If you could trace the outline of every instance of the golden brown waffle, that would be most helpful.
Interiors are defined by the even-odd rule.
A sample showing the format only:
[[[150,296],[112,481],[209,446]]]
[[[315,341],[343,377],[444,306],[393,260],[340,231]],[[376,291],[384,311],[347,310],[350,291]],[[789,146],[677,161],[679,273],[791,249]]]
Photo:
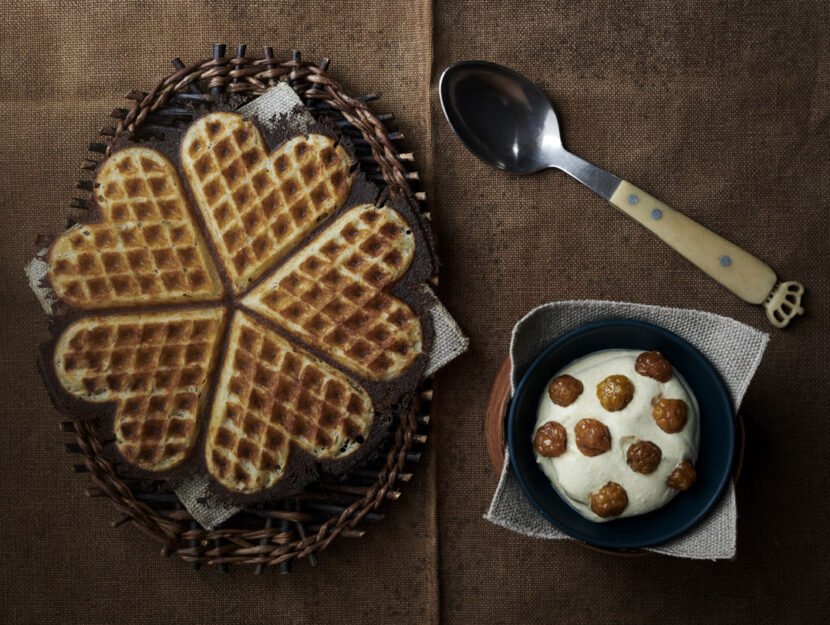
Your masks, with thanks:
[[[198,437],[200,408],[206,397],[206,383],[214,365],[223,333],[226,314],[224,308],[205,308],[136,315],[91,316],[74,323],[64,331],[55,348],[53,359],[58,380],[70,394],[90,402],[117,402],[114,426],[117,448],[128,462],[148,471],[161,471],[175,467],[189,457]]]
[[[222,285],[201,233],[195,226],[191,209],[174,166],[162,155],[152,149],[133,147],[121,151],[105,161],[95,177],[96,198],[102,214],[100,223],[77,225],[55,240],[48,257],[48,278],[55,293],[68,304],[81,308],[121,307],[130,305],[218,299],[222,292]]]
[[[66,389],[55,401],[73,412],[98,416],[104,410],[81,410],[76,399],[115,406],[112,427],[118,452],[125,463],[156,474],[179,467],[177,475],[207,471],[233,500],[286,495],[314,476],[313,461],[326,461],[326,470],[337,473],[371,452],[383,437],[386,411],[413,389],[421,369],[413,366],[425,352],[421,320],[407,302],[388,292],[412,270],[422,277],[427,262],[417,232],[397,210],[363,203],[331,219],[348,199],[354,181],[353,162],[346,149],[321,133],[293,138],[269,154],[258,128],[235,113],[211,113],[190,125],[179,146],[184,185],[172,163],[160,153],[144,147],[122,148],[102,163],[94,183],[102,223],[80,224],[57,239],[47,254],[48,284],[67,305],[73,321],[49,348],[47,381],[53,389]],[[376,190],[362,180],[353,198],[374,198]],[[202,219],[191,207],[184,184],[189,186]],[[341,368],[365,379],[368,391]],[[422,301],[403,288],[399,296]],[[326,354],[325,363],[306,348]],[[91,309],[116,308],[112,313]]]
[[[240,293],[256,278],[294,247],[302,238],[343,204],[348,196],[354,178],[350,171],[353,162],[346,151],[331,138],[317,134],[292,139],[269,155],[258,128],[235,113],[212,113],[195,122],[187,131],[181,147],[181,161],[198,206],[205,220],[234,289]]]
[[[350,209],[243,299],[243,305],[261,314],[327,354],[344,366],[372,380],[389,380],[405,372],[422,352],[422,330],[419,318],[407,304],[384,291],[406,274],[414,256],[415,240],[409,225],[396,210],[366,204]]]
[[[365,390],[342,373],[301,350],[241,311],[236,311],[229,334],[229,345],[218,383],[207,435],[205,454],[208,469],[218,482],[230,490],[241,493],[254,493],[273,486],[283,477],[292,446],[296,445],[318,459],[338,459],[348,456],[362,443],[372,426],[374,415],[372,403]]]

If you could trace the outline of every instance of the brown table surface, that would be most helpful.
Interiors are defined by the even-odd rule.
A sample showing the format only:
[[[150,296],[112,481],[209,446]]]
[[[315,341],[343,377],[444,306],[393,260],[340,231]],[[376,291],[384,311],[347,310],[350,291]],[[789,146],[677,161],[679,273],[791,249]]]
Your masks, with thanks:
[[[830,192],[830,16],[826,2],[683,2],[611,3],[463,1],[320,2],[5,2],[0,32],[4,53],[0,94],[2,266],[0,420],[0,619],[15,623],[328,623],[526,623],[761,622],[818,623],[828,611],[829,428],[827,222]],[[382,109],[394,111],[426,182],[443,262],[441,296],[472,340],[471,351],[437,377],[430,451],[400,503],[360,543],[342,541],[323,554],[317,570],[299,562],[290,576],[193,571],[174,558],[165,559],[147,538],[128,527],[108,529],[114,513],[108,502],[84,497],[85,478],[71,475],[57,421],[33,364],[35,346],[47,336],[45,319],[23,278],[22,267],[33,252],[35,235],[61,228],[85,146],[130,88],[150,88],[176,55],[187,61],[205,57],[213,41],[273,46],[282,55],[297,47],[309,58],[333,57],[332,73],[354,92],[380,91]],[[664,557],[614,558],[565,542],[540,542],[512,534],[481,519],[496,483],[483,443],[483,412],[489,384],[506,352],[510,328],[523,313],[543,302],[576,298],[612,299],[705,309],[770,331],[760,308],[743,304],[582,186],[557,172],[520,177],[490,170],[461,147],[443,119],[436,93],[437,78],[448,63],[469,58],[499,61],[532,77],[554,99],[564,123],[564,140],[574,151],[647,190],[769,262],[783,279],[799,279],[807,286],[806,314],[785,331],[772,331],[772,342],[741,407],[747,428],[747,455],[738,491],[739,519],[738,558],[729,562],[694,562]]]

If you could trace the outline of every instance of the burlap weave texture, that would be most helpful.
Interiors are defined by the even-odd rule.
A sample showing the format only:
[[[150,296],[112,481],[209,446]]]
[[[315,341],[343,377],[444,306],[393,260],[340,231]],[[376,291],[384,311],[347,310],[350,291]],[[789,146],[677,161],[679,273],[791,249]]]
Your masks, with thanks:
[[[6,54],[0,68],[0,209],[2,296],[0,303],[0,493],[0,613],[8,623],[273,623],[276,614],[291,623],[635,623],[823,623],[828,613],[830,485],[830,436],[825,429],[830,401],[830,268],[826,252],[830,157],[830,5],[823,0],[760,2],[654,0],[576,3],[569,0],[311,1],[113,0],[109,2],[6,0],[1,3],[0,36]],[[375,111],[393,113],[424,182],[441,258],[439,297],[471,339],[471,351],[436,374],[429,444],[405,495],[364,539],[338,541],[322,554],[317,568],[300,561],[289,576],[190,569],[179,560],[159,556],[156,545],[129,525],[108,527],[117,514],[107,500],[86,498],[87,477],[71,474],[65,441],[34,365],[34,349],[47,335],[45,318],[21,271],[36,250],[35,235],[61,231],[86,147],[129,89],[150,89],[179,56],[186,63],[209,57],[212,42],[246,43],[252,56],[269,44],[284,58],[296,47],[309,60],[333,59],[329,72],[352,93],[381,93]],[[713,562],[660,557],[614,558],[566,541],[539,541],[506,531],[482,519],[498,480],[484,448],[482,415],[489,387],[509,348],[511,328],[529,310],[545,302],[578,299],[614,300],[709,311],[772,333],[769,346],[741,405],[748,440],[736,497],[739,510],[737,560]],[[782,279],[804,282],[806,314],[785,331],[768,331],[762,309],[742,303],[592,193],[558,171],[518,177],[493,170],[467,152],[448,128],[437,100],[437,81],[445,65],[471,57],[503,63],[534,79],[556,104],[566,147],[646,190],[768,262]]]

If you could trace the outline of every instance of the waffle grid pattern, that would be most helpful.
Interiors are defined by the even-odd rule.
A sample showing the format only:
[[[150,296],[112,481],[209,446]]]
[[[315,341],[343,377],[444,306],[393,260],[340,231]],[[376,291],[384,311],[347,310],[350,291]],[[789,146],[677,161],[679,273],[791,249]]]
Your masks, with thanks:
[[[128,148],[107,159],[96,178],[104,223],[81,226],[81,241],[71,232],[63,237],[73,246],[97,244],[98,259],[78,254],[78,265],[99,263],[112,281],[124,267],[152,271],[164,281],[165,273],[205,252],[202,236],[211,236],[233,289],[245,290],[250,279],[273,266],[280,256],[295,249],[299,239],[346,201],[352,180],[348,154],[330,138],[317,134],[294,138],[268,156],[258,129],[237,114],[213,113],[190,125],[181,148],[182,166],[208,229],[203,234],[194,221],[175,169],[163,155],[145,148]],[[209,473],[232,492],[255,493],[275,485],[284,474],[294,444],[321,460],[346,457],[364,442],[374,418],[372,402],[365,390],[342,372],[322,362],[246,315],[243,308],[236,313],[213,397],[204,454]],[[408,368],[423,350],[420,321],[408,305],[384,291],[409,270],[416,242],[407,222],[396,211],[367,204],[348,210],[262,284],[273,282],[278,292],[248,293],[253,309],[259,305],[268,320],[295,333],[305,343],[319,348],[345,367],[375,381],[394,378]],[[89,317],[78,324],[98,323],[96,327],[62,336],[54,354],[60,382],[74,395],[93,402],[118,401],[114,425],[117,447],[126,461],[149,471],[169,470],[190,457],[201,427],[198,423],[224,325],[225,308],[216,308],[223,320],[210,327],[211,337],[189,335],[207,322],[191,320],[205,312],[183,307],[168,313],[136,312],[131,324],[129,316]],[[116,285],[107,298],[118,301],[123,294]],[[159,293],[160,302],[177,302],[170,293]],[[218,277],[210,286],[222,287]]]
[[[76,322],[65,331],[57,350],[56,370],[61,383],[69,390],[88,401],[99,402],[119,401],[114,424],[117,448],[127,461],[151,472],[174,468],[190,455],[198,435],[198,415],[208,377],[213,368],[223,328],[225,313],[222,307],[204,310],[147,315],[139,321],[128,315],[89,318]]]
[[[407,304],[383,291],[401,277],[411,264],[415,247],[414,236],[400,214],[390,208],[362,205],[347,211],[308,246],[299,252],[243,300],[243,304],[299,336],[303,340],[328,354],[342,365],[372,380],[391,379],[406,370],[422,351],[421,325],[417,316]]]
[[[195,122],[187,132],[182,145],[182,161],[199,207],[211,232],[236,291],[241,292],[254,279],[291,249],[320,222],[330,216],[347,198],[352,184],[351,161],[345,150],[328,137],[317,134],[292,139],[269,155],[258,129],[237,114],[213,113]]]
[[[332,459],[347,456],[363,441],[374,419],[371,400],[363,389],[351,383],[343,374],[293,346],[284,339],[241,312],[236,312],[230,334],[230,344],[234,348],[228,354],[216,394],[223,400],[215,402],[207,437],[206,458],[208,469],[221,484],[236,492],[254,492],[272,486],[282,477],[292,445],[296,444],[319,459]]]
[[[217,298],[221,293],[222,287],[199,231],[195,228],[192,215],[174,167],[162,154],[146,148],[127,148],[106,161],[96,176],[98,202],[103,214],[103,223],[79,225],[57,240],[50,253],[50,281],[56,293],[72,305],[85,308]]]

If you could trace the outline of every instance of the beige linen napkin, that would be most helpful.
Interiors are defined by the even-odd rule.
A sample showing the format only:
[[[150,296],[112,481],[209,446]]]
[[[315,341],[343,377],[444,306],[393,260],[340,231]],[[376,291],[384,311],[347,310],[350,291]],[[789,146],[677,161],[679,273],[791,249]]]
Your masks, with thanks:
[[[280,83],[255,100],[239,109],[245,118],[254,117],[260,126],[287,122],[294,131],[302,134],[315,120],[303,106],[302,102],[290,86],[285,83]],[[429,311],[435,333],[424,376],[431,376],[443,366],[466,351],[470,342],[450,314],[427,285],[421,285],[432,302]],[[210,491],[208,479],[202,475],[178,483],[174,491],[184,506],[197,522],[206,529],[211,530],[240,511],[242,507],[225,503]]]
[[[629,319],[651,323],[675,333],[698,349],[716,369],[727,388],[735,411],[739,409],[744,394],[760,362],[769,339],[769,335],[729,318],[701,311],[616,302],[583,300],[551,303],[536,308],[519,321],[513,329],[510,351],[512,364],[511,383],[514,391],[523,374],[539,354],[558,337],[585,324],[606,319]],[[736,553],[737,515],[734,484],[730,482],[724,494],[711,512],[695,527],[681,537],[648,549],[657,553],[693,559],[733,559]],[[534,538],[561,539],[569,537],[551,525],[524,496],[507,455],[498,486],[485,518],[495,524]]]

